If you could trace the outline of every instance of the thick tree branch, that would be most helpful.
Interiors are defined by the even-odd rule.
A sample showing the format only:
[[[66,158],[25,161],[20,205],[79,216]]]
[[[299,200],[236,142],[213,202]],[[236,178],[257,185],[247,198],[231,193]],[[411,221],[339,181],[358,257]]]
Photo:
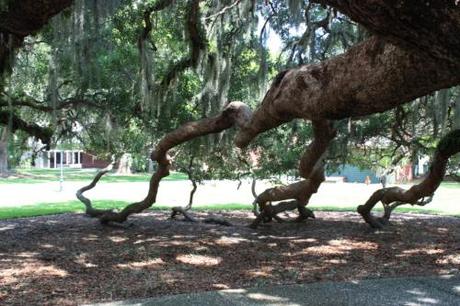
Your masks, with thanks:
[[[437,61],[416,51],[409,50],[393,45],[378,37],[374,36],[362,43],[355,46],[342,55],[320,63],[303,66],[280,73],[274,81],[259,107],[255,111],[250,123],[237,134],[236,143],[239,147],[246,147],[252,139],[262,132],[278,126],[295,118],[301,118],[315,120],[322,119],[340,119],[367,115],[388,110],[438,89],[450,87],[460,83],[460,71],[444,61]]]
[[[102,108],[102,106],[97,104],[92,101],[87,100],[83,99],[69,99],[59,103],[54,107],[46,105],[38,101],[30,99],[28,100],[24,99],[18,100],[11,100],[11,105],[16,109],[22,107],[27,107],[44,112],[50,113],[56,110],[61,110],[73,108],[77,107],[88,106],[95,108]],[[0,100],[0,107],[7,107],[9,106],[7,102]]]
[[[314,139],[307,148],[301,159],[299,167],[299,172],[304,180],[285,186],[270,188],[258,195],[255,200],[259,207],[260,213],[250,227],[257,227],[260,222],[267,222],[274,218],[279,221],[281,220],[276,215],[284,211],[296,208],[299,210],[299,214],[298,222],[310,217],[314,217],[313,213],[305,207],[308,203],[311,196],[316,193],[320,185],[325,180],[324,173],[323,160],[330,143],[337,133],[328,120],[316,120],[312,122],[313,126]],[[294,198],[294,201],[282,202],[272,206],[271,202],[276,201],[282,201]]]
[[[334,7],[355,21],[363,25],[371,31],[398,45],[403,46],[423,54],[427,54],[435,59],[447,61],[458,67],[460,60],[460,17],[460,4],[455,0],[428,0],[422,2],[418,0],[407,0],[403,1],[395,0],[316,0],[314,1]]]
[[[79,189],[76,193],[76,197],[84,204],[86,208],[85,212],[88,216],[93,217],[98,217],[108,212],[112,212],[112,210],[103,210],[94,208],[90,199],[85,197],[83,193],[95,187],[98,182],[102,177],[104,175],[112,170],[115,163],[113,160],[110,165],[103,169],[98,172],[90,184]]]
[[[11,122],[11,132],[13,133],[18,130],[21,130],[32,136],[36,137],[36,138],[41,140],[43,144],[50,145],[51,139],[53,133],[52,129],[46,127],[42,127],[34,123],[28,123],[23,120],[13,112],[0,110],[0,125],[9,125]]]
[[[251,116],[251,111],[244,103],[235,101],[228,104],[219,115],[194,122],[190,122],[169,133],[162,138],[151,155],[151,159],[157,162],[158,166],[150,181],[149,190],[145,198],[141,201],[129,205],[119,212],[106,212],[98,217],[102,223],[115,222],[124,222],[131,214],[140,212],[148,208],[155,202],[160,182],[163,177],[168,176],[171,165],[171,159],[168,153],[169,150],[178,145],[198,137],[214,133],[218,133],[233,126],[241,127],[248,121]]]
[[[206,39],[203,35],[201,27],[200,14],[200,9],[199,5],[201,0],[190,0],[187,6],[186,23],[185,27],[188,35],[189,45],[189,54],[175,63],[171,64],[160,84],[163,89],[169,86],[172,81],[176,79],[179,74],[189,68],[195,67],[198,63],[201,54],[206,48]]]
[[[393,209],[405,203],[413,205],[425,205],[430,202],[434,193],[442,181],[445,175],[448,159],[452,156],[460,152],[460,130],[456,130],[451,132],[442,138],[437,147],[429,173],[421,183],[413,186],[407,190],[397,187],[384,188],[375,192],[364,205],[360,205],[357,210],[363,217],[366,222],[373,227],[378,228],[382,227],[389,219]],[[383,218],[375,218],[371,213],[372,208],[380,201],[385,206],[385,214]]]

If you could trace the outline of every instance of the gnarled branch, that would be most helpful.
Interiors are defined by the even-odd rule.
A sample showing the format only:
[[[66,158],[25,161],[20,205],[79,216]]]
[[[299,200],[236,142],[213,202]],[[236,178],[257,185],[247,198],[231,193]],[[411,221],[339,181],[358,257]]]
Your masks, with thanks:
[[[325,180],[324,173],[323,160],[329,144],[335,136],[336,132],[329,121],[326,120],[312,121],[313,127],[314,139],[307,148],[301,159],[299,167],[299,171],[304,180],[285,186],[270,188],[259,194],[255,200],[259,207],[260,213],[250,227],[257,227],[260,222],[267,222],[274,218],[279,221],[281,220],[276,215],[283,211],[290,210],[297,208],[299,212],[298,222],[314,216],[312,212],[305,207],[313,193],[316,193],[320,185]],[[294,198],[294,201],[282,202],[272,206],[271,202],[276,201],[282,201]]]
[[[437,147],[429,173],[421,183],[413,186],[408,190],[398,187],[383,188],[374,192],[365,204],[358,206],[357,211],[361,214],[363,218],[371,227],[380,228],[390,219],[391,212],[397,207],[404,204],[419,205],[423,206],[431,202],[434,193],[439,186],[445,175],[447,163],[449,158],[460,151],[460,130],[454,130],[443,137]],[[382,202],[386,211],[383,216],[379,218],[374,217],[371,213],[372,208],[379,202]]]
[[[112,212],[112,210],[103,210],[94,208],[90,199],[85,197],[83,193],[94,188],[98,182],[102,177],[104,175],[112,170],[115,163],[115,161],[111,161],[113,162],[110,164],[105,168],[99,171],[94,178],[90,184],[79,189],[76,193],[76,197],[84,204],[86,208],[85,212],[88,216],[93,217],[98,217],[104,214],[105,213]]]
[[[138,213],[148,208],[155,202],[160,182],[162,178],[168,176],[171,165],[171,159],[167,152],[178,145],[198,137],[214,133],[218,133],[233,126],[241,127],[251,118],[251,109],[245,104],[239,101],[235,101],[229,103],[220,114],[210,118],[206,118],[198,121],[186,123],[177,129],[165,135],[158,144],[151,155],[151,159],[157,162],[158,166],[156,171],[152,176],[150,180],[148,193],[143,200],[129,205],[119,212],[107,211],[101,215],[97,216],[102,223],[115,222],[124,222],[131,214]]]

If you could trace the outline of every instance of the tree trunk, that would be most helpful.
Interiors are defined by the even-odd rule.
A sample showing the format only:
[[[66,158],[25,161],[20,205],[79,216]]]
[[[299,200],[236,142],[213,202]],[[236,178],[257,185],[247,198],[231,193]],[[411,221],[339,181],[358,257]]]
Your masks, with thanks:
[[[8,149],[7,151],[8,145],[9,132],[7,126],[4,126],[0,138],[0,177],[3,177],[8,175]]]
[[[132,173],[132,155],[129,153],[124,153],[120,159],[118,167],[116,174],[119,175],[131,175]]]
[[[457,97],[455,103],[454,117],[453,120],[453,128],[456,129],[460,129],[460,95],[458,96]]]

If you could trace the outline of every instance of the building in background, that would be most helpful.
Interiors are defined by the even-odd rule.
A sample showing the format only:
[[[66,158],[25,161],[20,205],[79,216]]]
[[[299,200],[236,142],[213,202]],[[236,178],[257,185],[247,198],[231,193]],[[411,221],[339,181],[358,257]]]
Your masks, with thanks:
[[[103,168],[109,165],[110,161],[100,159],[96,156],[81,150],[50,150],[48,151],[44,151],[39,153],[35,163],[35,168],[59,168],[62,162],[62,167],[75,168]]]

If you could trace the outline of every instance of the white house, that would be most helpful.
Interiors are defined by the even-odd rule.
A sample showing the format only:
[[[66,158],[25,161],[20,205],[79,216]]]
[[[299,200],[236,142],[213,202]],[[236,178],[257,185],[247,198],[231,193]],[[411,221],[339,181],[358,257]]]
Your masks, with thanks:
[[[40,152],[36,160],[36,168],[59,168],[62,162],[62,167],[78,168],[82,168],[82,156],[83,150],[48,150],[50,151]]]

